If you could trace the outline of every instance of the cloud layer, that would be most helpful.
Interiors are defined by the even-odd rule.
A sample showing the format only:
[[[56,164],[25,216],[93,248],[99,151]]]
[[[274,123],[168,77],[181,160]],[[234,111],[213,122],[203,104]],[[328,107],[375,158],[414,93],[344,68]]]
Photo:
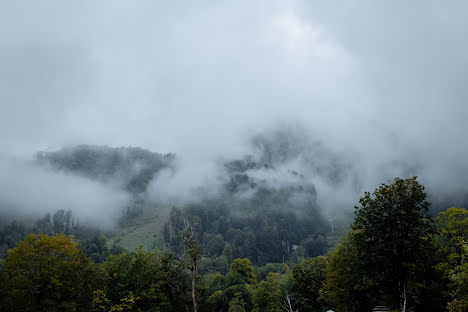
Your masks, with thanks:
[[[410,168],[417,168],[423,182],[431,188],[451,192],[464,191],[468,182],[467,149],[464,136],[468,129],[465,119],[468,114],[466,81],[468,73],[467,3],[460,1],[441,3],[436,1],[392,2],[384,3],[372,1],[325,3],[306,1],[270,1],[198,2],[110,1],[73,2],[47,1],[23,3],[5,1],[0,4],[0,72],[0,130],[1,154],[23,157],[37,150],[55,149],[65,145],[86,143],[116,146],[140,146],[159,152],[176,152],[189,173],[204,176],[198,168],[206,168],[221,155],[235,157],[252,151],[247,143],[250,136],[283,122],[302,125],[314,140],[319,140],[335,153],[344,155],[351,161],[362,182],[361,189],[368,190]],[[2,175],[13,174],[7,165],[2,164]],[[322,193],[332,197],[333,189],[324,187]],[[0,186],[8,184],[5,178]]]

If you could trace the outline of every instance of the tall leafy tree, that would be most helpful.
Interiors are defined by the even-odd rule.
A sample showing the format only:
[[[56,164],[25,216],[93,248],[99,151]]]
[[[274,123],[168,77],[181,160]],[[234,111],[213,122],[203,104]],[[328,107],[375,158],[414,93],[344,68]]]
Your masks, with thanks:
[[[462,258],[459,265],[453,270],[450,278],[453,282],[452,287],[452,300],[449,302],[448,307],[449,312],[462,312],[468,310],[468,243],[465,243],[463,247],[463,253]]]
[[[230,301],[233,300],[237,302],[235,298],[237,298],[243,302],[242,304],[245,305],[245,310],[250,310],[252,307],[252,297],[253,291],[257,283],[257,279],[255,274],[254,269],[250,260],[246,258],[242,259],[235,259],[231,265],[230,271],[229,271],[226,276],[228,288],[225,291],[226,296]]]
[[[461,264],[464,252],[464,243],[468,241],[468,210],[463,208],[458,208],[452,207],[443,212],[440,213],[436,219],[437,229],[437,241],[446,256],[446,262],[449,267],[457,266]]]
[[[250,259],[245,258],[243,259],[235,259],[231,265],[230,271],[228,272],[227,277],[229,285],[251,284],[252,285],[256,284],[257,280],[252,264]]]
[[[359,251],[355,242],[355,235],[351,230],[342,240],[338,246],[329,254],[326,265],[325,274],[325,279],[322,285],[321,292],[319,299],[325,301],[329,308],[339,311],[347,312],[366,311],[370,311],[375,303],[373,299],[379,296],[378,287],[376,287],[375,282],[366,276],[365,271],[365,265],[359,255]],[[303,306],[310,306],[308,294],[311,290],[315,291],[314,283],[310,282],[302,277],[303,273],[300,271],[295,274],[299,277],[295,277],[296,288],[300,288],[298,295],[299,300]],[[321,264],[319,261],[312,269],[316,278],[321,278]],[[312,289],[303,288],[305,283],[309,284]],[[312,298],[316,298],[314,294]]]
[[[0,296],[4,298],[0,310],[5,311],[90,311],[93,296],[93,292],[103,287],[106,276],[105,272],[83,255],[72,238],[62,234],[54,236],[30,234],[14,248],[9,250],[8,255],[4,262],[4,266],[0,274],[2,288]]]
[[[405,179],[396,178],[392,184],[383,184],[371,194],[367,191],[360,201],[360,205],[356,207],[356,215],[353,228],[360,259],[365,264],[367,276],[376,279],[377,285],[388,288],[389,293],[395,294],[392,304],[399,303],[399,307],[402,312],[407,310],[408,292],[411,288],[417,288],[416,283],[412,283],[414,274],[417,270],[420,262],[424,257],[427,250],[428,237],[433,231],[432,219],[428,213],[429,204],[426,200],[426,194],[423,186],[419,184],[416,177]]]
[[[111,255],[103,265],[109,276],[109,282],[105,293],[98,293],[95,299],[101,299],[97,302],[109,304],[102,304],[106,307],[118,306],[124,300],[134,299],[131,311],[149,311],[154,312],[171,310],[175,305],[176,301],[183,301],[180,294],[174,294],[172,290],[176,287],[171,287],[170,283],[175,282],[183,282],[183,280],[175,277],[174,257],[169,253],[155,253],[145,251],[138,247],[133,253],[127,254],[122,254],[118,256]],[[173,296],[179,296],[174,301]]]
[[[258,311],[280,312],[283,311],[283,307],[285,298],[285,294],[288,294],[290,279],[290,274],[282,274],[274,272],[270,272],[267,276],[266,279],[260,282],[254,292],[253,301],[254,305]]]
[[[324,256],[319,256],[308,260],[303,260],[293,268],[292,272],[294,293],[302,309],[309,311],[316,311],[323,310],[323,303],[319,300],[320,294],[320,290],[325,281],[326,273],[327,258]]]
[[[456,208],[452,207],[440,213],[436,219],[437,229],[436,242],[440,252],[439,262],[436,266],[437,271],[443,275],[444,279],[444,287],[445,293],[450,301],[448,307],[450,311],[463,311],[468,309],[468,272],[468,210],[461,208]]]

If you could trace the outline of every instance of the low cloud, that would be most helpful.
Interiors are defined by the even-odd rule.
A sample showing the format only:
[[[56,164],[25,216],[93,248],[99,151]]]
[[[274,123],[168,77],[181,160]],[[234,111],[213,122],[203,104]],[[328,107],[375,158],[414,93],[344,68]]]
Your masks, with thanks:
[[[25,6],[15,2],[0,3],[0,18],[5,26],[0,31],[0,137],[2,154],[25,157],[39,150],[55,150],[67,145],[90,144],[117,146],[140,146],[156,152],[174,152],[180,159],[179,171],[163,173],[152,184],[153,199],[191,197],[199,185],[210,185],[209,189],[216,189],[217,163],[218,158],[237,159],[256,152],[249,140],[259,133],[267,133],[282,123],[300,125],[306,137],[316,148],[304,151],[305,156],[290,163],[293,170],[301,171],[317,187],[320,205],[330,210],[352,207],[361,194],[397,177],[417,174],[430,192],[444,198],[464,196],[468,184],[467,147],[464,136],[468,131],[467,81],[468,65],[466,2],[443,3],[435,1],[389,2],[384,4],[370,1],[326,3],[300,1],[238,1],[230,3],[196,2],[167,3],[150,1],[87,1],[65,4],[60,1],[42,1]],[[46,197],[53,197],[53,188],[69,184],[67,177],[4,162],[1,169],[6,203],[13,207],[13,198],[22,199],[21,192],[30,192],[31,202],[22,201],[32,211],[50,204],[34,189],[52,183]],[[112,191],[101,185],[70,177],[77,185],[76,190],[90,196],[78,196],[70,187],[62,192],[78,203],[95,198],[105,206],[114,206],[105,195]],[[338,184],[325,175],[337,165],[344,175]],[[20,183],[8,185],[13,176],[23,177]],[[315,165],[301,163],[307,157],[314,159]],[[29,168],[33,173],[30,183],[26,175]],[[62,200],[58,206],[76,205]],[[317,149],[330,151],[324,154],[316,153]],[[91,212],[99,209],[79,208]]]
[[[72,210],[74,216],[82,221],[104,228],[108,228],[114,225],[122,210],[127,205],[129,198],[124,193],[84,178],[62,172],[52,171],[37,167],[30,161],[14,159],[2,158],[0,162],[0,199],[0,213],[5,216],[41,217],[46,213],[53,213],[59,209]]]

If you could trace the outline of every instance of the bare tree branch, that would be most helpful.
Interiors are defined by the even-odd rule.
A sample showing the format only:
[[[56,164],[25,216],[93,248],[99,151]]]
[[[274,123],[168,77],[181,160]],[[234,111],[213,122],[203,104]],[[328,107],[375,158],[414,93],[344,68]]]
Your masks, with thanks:
[[[285,311],[290,312],[298,312],[298,310],[294,311],[291,304],[291,299],[288,292],[286,291],[285,290],[285,295],[284,299],[282,304],[281,302],[281,306]]]

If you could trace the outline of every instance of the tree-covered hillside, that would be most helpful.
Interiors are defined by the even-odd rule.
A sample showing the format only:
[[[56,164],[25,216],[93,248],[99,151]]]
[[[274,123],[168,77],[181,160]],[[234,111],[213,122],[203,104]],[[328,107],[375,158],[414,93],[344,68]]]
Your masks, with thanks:
[[[175,154],[159,154],[137,147],[123,147],[113,148],[105,146],[83,145],[80,145],[61,149],[53,152],[37,152],[36,159],[40,165],[47,166],[54,169],[66,171],[104,182],[117,183],[127,191],[133,194],[138,194],[146,191],[149,183],[158,172],[163,169],[169,168],[173,165],[175,158]]]
[[[336,182],[344,165],[321,146],[305,144],[306,140],[298,136],[299,132],[286,130],[255,137],[250,141],[252,154],[239,159],[223,159],[218,162],[215,191],[204,185],[197,186],[197,196],[173,203],[155,198],[148,187],[151,182],[159,179],[157,173],[164,169],[170,169],[173,174],[177,171],[174,154],[158,154],[139,148],[115,148],[85,145],[64,148],[54,152],[37,152],[36,162],[43,167],[71,173],[108,184],[119,185],[133,196],[120,220],[120,226],[111,237],[111,241],[130,249],[142,243],[146,248],[165,246],[181,252],[182,243],[177,234],[187,219],[196,223],[196,228],[206,255],[213,259],[213,266],[222,272],[227,270],[230,258],[248,257],[256,264],[287,261],[292,257],[320,255],[336,242],[337,233],[333,233],[318,204],[316,187],[296,167],[288,168],[292,161],[299,159],[316,148],[317,163],[308,158],[309,169],[323,166],[323,155],[327,154],[329,166],[313,173],[325,175]],[[162,179],[170,179],[166,174]]]
[[[81,234],[71,218],[71,213],[62,211],[38,221],[35,228],[47,231],[52,234],[24,235],[20,241],[8,250],[8,254],[0,263],[0,311],[139,311],[144,312],[157,311],[192,312],[205,311],[245,312],[298,311],[370,311],[377,305],[384,305],[393,311],[433,311],[464,312],[468,307],[467,295],[468,257],[468,210],[461,208],[450,208],[440,213],[435,220],[427,211],[429,205],[422,185],[414,178],[394,180],[393,184],[383,184],[372,193],[366,192],[359,202],[352,227],[337,246],[329,252],[313,257],[301,257],[285,262],[269,263],[263,266],[255,265],[250,258],[235,258],[230,244],[226,244],[219,257],[206,254],[208,246],[199,235],[202,219],[199,214],[188,215],[177,234],[183,243],[181,252],[176,248],[146,251],[140,248],[127,252],[109,250],[104,237],[100,235],[84,242],[60,232]],[[31,228],[11,226],[10,233],[16,228],[22,233],[30,232]],[[213,264],[221,265],[224,261],[226,268],[217,271]],[[241,232],[249,231],[247,222]],[[182,212],[191,210],[187,205]]]
[[[215,260],[213,266],[228,268],[229,257],[238,258],[248,258],[257,264],[287,261],[293,254],[307,256],[316,256],[326,251],[329,246],[326,233],[331,231],[325,221],[316,202],[316,191],[313,185],[309,183],[297,172],[289,171],[278,173],[273,165],[267,163],[255,161],[254,157],[250,156],[243,159],[224,162],[225,175],[223,187],[216,195],[172,209],[169,219],[164,228],[164,236],[166,245],[179,250],[183,245],[177,234],[187,220],[194,222],[206,254]],[[281,181],[275,180],[281,177]]]
[[[270,262],[282,262],[296,259],[301,256],[310,257],[322,254],[335,244],[337,239],[346,226],[339,228],[338,233],[334,232],[317,201],[317,191],[310,174],[338,188],[351,173],[349,165],[340,157],[321,144],[305,137],[301,129],[286,127],[276,131],[256,135],[249,141],[252,154],[239,159],[230,159],[220,162],[218,176],[221,186],[216,194],[206,192],[207,196],[173,208],[168,221],[164,227],[164,240],[166,245],[176,250],[181,249],[183,245],[177,234],[187,220],[194,222],[206,255],[213,259],[213,268],[227,271],[228,257],[239,258],[249,258],[253,263],[261,265]]]

